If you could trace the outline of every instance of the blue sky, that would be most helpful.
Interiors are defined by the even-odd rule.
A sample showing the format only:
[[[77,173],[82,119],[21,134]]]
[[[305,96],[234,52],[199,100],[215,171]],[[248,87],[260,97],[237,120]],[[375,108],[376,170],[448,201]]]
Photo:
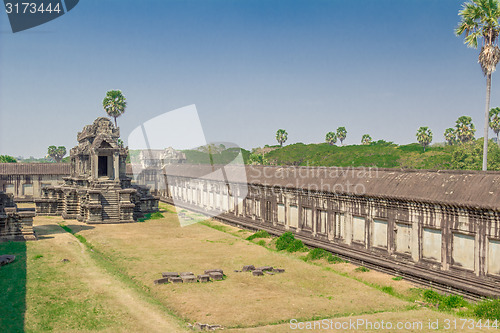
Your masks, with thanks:
[[[130,1],[120,0],[84,0],[66,15],[38,27],[12,34],[5,12],[0,14],[0,154],[44,157],[49,145],[65,145],[68,149],[76,145],[76,133],[99,116],[103,116],[102,101],[107,90],[122,89],[128,101],[126,113],[117,120],[124,138],[138,125],[165,112],[195,103],[208,141],[230,141],[246,148],[275,144],[275,132],[279,127],[288,131],[288,144],[297,142],[314,143],[323,142],[327,132],[344,125],[348,132],[346,144],[359,144],[362,134],[369,133],[375,140],[382,139],[402,144],[414,142],[417,127],[428,126],[434,131],[434,142],[444,141],[442,133],[461,115],[471,115],[477,129],[476,137],[482,136],[485,88],[485,80],[477,62],[478,50],[468,49],[454,34],[462,1],[434,0],[265,0]],[[500,78],[493,74],[492,107],[499,104]]]

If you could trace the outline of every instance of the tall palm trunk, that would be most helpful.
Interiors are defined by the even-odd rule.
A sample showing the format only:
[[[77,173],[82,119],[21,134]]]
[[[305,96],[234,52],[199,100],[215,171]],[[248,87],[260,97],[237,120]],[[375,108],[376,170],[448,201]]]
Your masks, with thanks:
[[[483,159],[482,170],[485,171],[487,170],[487,163],[488,141],[489,119],[490,100],[491,88],[491,73],[490,73],[488,74],[487,75],[487,79],[486,100],[485,116],[484,133],[483,154]]]

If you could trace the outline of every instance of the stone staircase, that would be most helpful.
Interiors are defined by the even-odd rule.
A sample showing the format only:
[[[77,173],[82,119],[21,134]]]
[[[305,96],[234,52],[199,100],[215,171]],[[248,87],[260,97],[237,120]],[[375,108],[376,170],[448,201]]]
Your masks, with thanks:
[[[101,193],[102,215],[103,222],[112,223],[116,223],[120,221],[119,200],[119,193],[116,191],[104,191]]]

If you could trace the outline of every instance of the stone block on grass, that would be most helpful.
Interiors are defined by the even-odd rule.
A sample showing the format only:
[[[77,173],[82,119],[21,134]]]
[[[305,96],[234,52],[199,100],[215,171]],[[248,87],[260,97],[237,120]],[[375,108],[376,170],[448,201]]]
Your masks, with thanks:
[[[198,275],[198,281],[201,282],[209,282],[210,280],[210,276],[206,274],[201,274],[203,275]]]
[[[273,267],[271,266],[264,266],[260,267],[257,267],[256,270],[265,271],[272,271],[273,269]]]
[[[212,279],[217,281],[218,280],[222,280],[223,278],[223,274],[219,272],[209,272],[208,274]]]
[[[179,275],[179,273],[175,272],[163,272],[162,275],[165,278],[174,277],[178,277]]]
[[[211,270],[206,270],[205,269],[204,274],[208,274],[212,272],[217,272],[223,274],[224,274],[222,269],[209,269]]]
[[[245,272],[251,271],[255,270],[255,266],[253,265],[245,265],[244,267],[243,265],[242,271]]]
[[[183,275],[185,276],[181,276],[181,278],[184,284],[185,283],[193,283],[197,282],[197,280],[195,276],[193,275]]]
[[[255,276],[262,276],[264,275],[263,271],[259,270],[254,270],[253,272],[252,270],[252,275]]]
[[[154,283],[156,285],[161,284],[165,284],[169,282],[169,279],[167,278],[160,278],[162,279],[155,280]]]
[[[183,283],[183,279],[180,277],[170,277],[168,278],[169,282],[176,283]]]
[[[285,269],[275,268],[272,270],[274,273],[284,273],[285,271]]]

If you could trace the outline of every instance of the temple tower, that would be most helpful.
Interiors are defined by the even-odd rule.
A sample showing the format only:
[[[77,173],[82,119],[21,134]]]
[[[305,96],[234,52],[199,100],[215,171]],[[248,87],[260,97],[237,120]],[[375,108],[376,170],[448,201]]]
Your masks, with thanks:
[[[71,149],[70,153],[71,167],[71,175],[64,178],[65,185],[44,188],[41,199],[35,200],[38,215],[60,215],[69,219],[73,218],[88,223],[116,223],[133,222],[145,213],[158,211],[158,198],[152,196],[147,189],[140,186],[131,185],[131,179],[126,176],[126,158],[128,154],[128,150],[119,139],[119,131],[108,118],[100,117],[95,120],[92,125],[87,125],[77,134],[78,145]]]

